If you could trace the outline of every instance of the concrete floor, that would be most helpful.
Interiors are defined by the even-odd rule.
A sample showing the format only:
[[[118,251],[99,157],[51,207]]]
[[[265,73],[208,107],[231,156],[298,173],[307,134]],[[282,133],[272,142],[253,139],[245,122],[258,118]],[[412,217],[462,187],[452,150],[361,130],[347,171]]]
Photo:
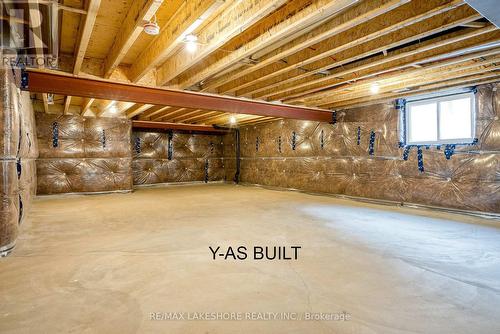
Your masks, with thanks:
[[[367,204],[299,193],[226,185],[198,185],[142,189],[130,194],[38,198],[22,230],[17,248],[10,257],[0,260],[0,333],[365,333],[500,333],[500,231],[498,220],[487,224],[478,218]],[[212,321],[150,320],[151,312],[240,312],[233,316],[247,316],[247,312],[294,312],[287,316],[303,317],[305,312],[336,314],[343,311],[352,317],[347,321],[282,321]],[[213,260],[208,246],[301,246],[298,261]]]

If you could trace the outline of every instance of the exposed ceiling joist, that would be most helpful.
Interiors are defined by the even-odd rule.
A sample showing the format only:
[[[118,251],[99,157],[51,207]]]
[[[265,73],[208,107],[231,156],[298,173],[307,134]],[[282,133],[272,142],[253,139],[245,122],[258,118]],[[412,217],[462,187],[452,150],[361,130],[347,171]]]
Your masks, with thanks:
[[[380,55],[363,61],[357,62],[341,67],[337,70],[331,71],[329,76],[311,80],[303,80],[282,86],[282,88],[268,91],[262,95],[263,98],[276,99],[283,99],[288,102],[292,102],[294,98],[318,92],[318,96],[326,89],[350,82],[354,80],[359,80],[369,76],[374,76],[425,62],[442,59],[459,54],[463,54],[472,52],[476,50],[492,48],[500,42],[500,32],[494,30],[493,26],[488,27],[483,30],[465,32],[458,32],[443,36],[435,40],[431,40],[412,46],[390,52],[385,56]]]
[[[63,113],[64,115],[68,114],[69,109],[71,101],[71,96],[66,96],[65,99]]]
[[[162,4],[164,0],[140,0],[133,2],[122,25],[104,62],[104,77],[109,78],[114,70],[121,62],[134,43],[143,31],[143,21],[150,21]]]
[[[168,22],[166,26],[150,45],[139,56],[130,69],[129,78],[132,82],[136,82],[146,75],[146,73],[153,69],[162,62],[175,51],[182,42],[186,34],[193,31],[206,19],[222,4],[222,0],[191,0],[185,2],[174,15],[172,19]]]
[[[157,121],[165,121],[178,115],[181,115],[186,113],[191,109],[187,108],[180,108],[174,111],[161,114],[156,116],[152,118],[152,120]]]
[[[138,115],[139,115],[153,106],[152,104],[136,104],[134,105],[126,111],[126,114],[127,118],[132,118]]]
[[[187,79],[179,84],[179,88],[187,88],[228,68],[241,61],[250,57],[257,52],[273,44],[277,43],[288,35],[293,34],[315,23],[333,15],[356,2],[355,0],[321,0],[314,3],[280,23],[264,34],[250,41],[243,46],[227,55],[215,63],[210,65],[194,75],[189,75]],[[401,2],[401,0],[392,0],[392,2]]]
[[[483,28],[489,23],[485,22],[470,22],[460,25],[464,27],[477,28]]]
[[[44,58],[44,46],[42,30],[42,22],[41,13],[38,0],[33,0],[28,3],[29,13],[29,26],[32,32],[32,36],[35,49],[35,53],[37,58],[36,63],[39,68],[44,68],[44,62],[39,62],[39,58]],[[44,112],[47,113],[49,112],[49,104],[48,97],[46,93],[42,93],[42,97]]]
[[[139,114],[139,119],[142,120],[148,120],[152,117],[158,114],[174,109],[174,107],[166,106],[154,106],[144,111],[143,113]]]
[[[117,102],[114,100],[108,100],[110,101],[105,101],[104,104],[101,105],[99,110],[97,111],[96,116],[99,117],[100,117],[109,110],[110,107],[114,106]]]
[[[49,111],[49,107],[48,98],[47,94],[43,93],[45,94],[42,94],[42,99],[44,111],[46,113],[50,112]]]
[[[83,115],[89,110],[95,99],[93,98],[85,98],[82,103],[81,111],[80,114]]]
[[[500,74],[497,70],[493,72],[487,72],[464,77],[454,78],[450,80],[445,80],[438,82],[427,83],[411,89],[411,91],[402,93],[398,92],[389,92],[382,94],[373,95],[341,101],[326,105],[330,108],[335,109],[358,106],[365,103],[370,104],[377,103],[381,101],[386,101],[398,97],[403,97],[421,94],[428,93],[445,89],[466,87],[498,81],[500,78]]]
[[[222,87],[219,92],[232,91],[236,91],[236,95],[259,97],[261,92],[284,84],[313,76],[326,71],[333,67],[340,66],[387,50],[452,28],[466,22],[475,20],[480,17],[475,11],[466,6],[455,7],[460,4],[455,1],[450,1],[443,5],[435,7],[436,3],[444,1],[435,0],[423,3],[413,2],[398,8],[394,11],[399,11],[399,15],[390,12],[385,15],[381,16],[362,24],[362,28],[358,26],[354,29],[335,36],[317,48],[314,55],[297,55],[294,60],[289,62],[278,70],[270,68],[262,73],[258,72],[235,86]]]
[[[176,118],[177,123],[178,122],[182,122],[194,115],[201,115],[199,114],[204,112],[203,111],[202,109],[197,109],[192,111],[184,113],[183,115]]]
[[[183,119],[182,122],[193,122],[198,123],[199,121],[200,120],[206,117],[211,116],[218,114],[221,114],[221,112],[215,111],[209,111],[207,112],[203,111],[205,112],[200,112],[199,114],[188,117]]]
[[[500,54],[500,48],[495,48],[490,50],[476,52],[456,57],[450,58],[444,61],[439,61],[433,64],[424,67],[412,68],[394,73],[393,72],[389,72],[384,75],[376,76],[372,76],[373,79],[363,82],[376,82],[380,85],[384,79],[401,81],[402,79],[401,75],[410,76],[421,79],[423,74],[431,73],[443,67],[459,64],[476,59],[480,59],[474,64],[477,66],[489,61],[481,58]],[[309,105],[314,104],[314,105],[319,101],[324,101],[334,96],[336,91],[334,88],[330,90],[321,92],[322,93],[311,94],[304,98],[296,99],[292,99],[288,102],[292,103],[297,102],[301,102]]]
[[[286,0],[255,0],[251,1],[235,1],[231,7],[222,13],[214,20],[207,25],[200,33],[198,37],[199,44],[197,52],[193,53],[189,53],[186,49],[182,49],[177,53],[167,59],[165,63],[158,68],[157,77],[157,84],[161,86],[166,84],[222,46],[228,41],[286,2]]]
[[[86,10],[73,7],[65,5],[60,3],[56,0],[39,0],[40,3],[45,4],[49,4],[57,7],[58,9],[79,14],[86,14],[87,12]]]
[[[430,83],[435,83],[443,81],[466,77],[492,71],[497,71],[500,67],[491,64],[500,61],[499,56],[491,59],[461,63],[448,66],[440,66],[443,73],[448,73],[444,79],[442,74],[431,68],[418,70],[409,71],[402,75],[381,80],[375,79],[365,81],[353,86],[353,91],[343,91],[339,88],[334,94],[335,98],[326,99],[319,101],[315,104],[324,105],[329,105],[341,101],[370,96],[370,86],[377,81],[381,93],[390,92],[398,92],[402,89],[408,89],[414,87],[419,87],[422,81]]]
[[[335,35],[354,27],[359,24],[367,21],[377,16],[385,13],[407,2],[398,0],[375,0],[361,2],[345,11],[307,34],[303,35],[258,59],[255,65],[243,70],[235,70],[214,80],[210,80],[202,86],[202,91],[210,91],[225,84],[250,74],[258,70],[287,58],[289,56],[301,51]]]
[[[76,45],[74,65],[73,74],[79,74],[85,56],[92,32],[99,8],[100,6],[101,0],[88,0],[87,14],[81,18],[79,34],[78,40]]]
[[[387,35],[374,38],[367,42],[360,45],[353,45],[349,48],[344,48],[342,43],[349,43],[348,41],[344,41],[339,44],[342,51],[336,53],[330,54],[330,56],[313,62],[308,65],[308,72],[284,73],[256,83],[253,85],[236,92],[237,96],[241,95],[259,98],[274,91],[278,91],[284,87],[294,86],[296,84],[313,80],[327,79],[329,75],[316,79],[313,76],[326,71],[330,73],[329,69],[346,65],[353,62],[375,55],[389,49],[396,48],[402,45],[448,30],[461,24],[478,18],[478,14],[473,10],[465,6],[461,6],[446,13],[437,15],[420,22],[413,23],[404,29],[391,32]]]

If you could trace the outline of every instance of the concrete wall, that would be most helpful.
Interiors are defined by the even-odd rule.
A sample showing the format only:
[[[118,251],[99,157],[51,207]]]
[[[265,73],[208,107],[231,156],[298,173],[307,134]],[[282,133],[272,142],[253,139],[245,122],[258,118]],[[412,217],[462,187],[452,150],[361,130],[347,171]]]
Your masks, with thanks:
[[[478,106],[477,119],[477,144],[472,146],[458,146],[448,161],[445,156],[443,147],[422,148],[424,171],[418,171],[417,148],[411,148],[407,162],[403,158],[403,149],[399,147],[398,112],[392,103],[381,104],[338,112],[338,121],[335,125],[315,122],[286,120],[241,128],[241,181],[246,183],[362,197],[478,211],[500,212],[500,109],[499,84],[479,87],[477,95]],[[235,174],[235,161],[226,164],[228,174]],[[373,155],[370,155],[370,134],[374,131]],[[360,136],[358,145],[358,127]]]
[[[0,192],[0,255],[5,255],[14,247],[18,232],[18,227],[24,220],[36,191],[36,175],[35,160],[38,155],[37,141],[36,140],[34,115],[29,93],[22,92],[16,87],[14,73],[9,70],[0,70]]]

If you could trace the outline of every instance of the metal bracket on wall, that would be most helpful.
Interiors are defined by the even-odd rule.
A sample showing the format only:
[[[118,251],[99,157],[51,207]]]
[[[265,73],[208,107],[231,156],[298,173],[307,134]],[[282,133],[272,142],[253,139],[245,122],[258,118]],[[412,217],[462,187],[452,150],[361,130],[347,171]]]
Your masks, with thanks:
[[[59,125],[58,123],[59,122],[53,122],[52,125],[52,147],[57,149],[58,145]]]
[[[18,158],[16,162],[17,174],[18,179],[22,178],[21,177],[22,171],[22,167],[21,158]]]
[[[20,85],[22,89],[28,89],[29,85],[29,78],[28,73],[24,68],[23,70],[22,68],[21,73]]]
[[[205,166],[204,170],[205,170],[204,182],[207,183],[208,183],[209,177],[209,163],[208,159],[205,159]]]
[[[337,111],[333,111],[332,113],[332,117],[331,124],[336,124],[337,122]]]
[[[233,181],[237,184],[239,183],[240,175],[240,156],[241,152],[240,147],[240,130],[238,129],[236,129],[234,133],[235,134],[235,138],[236,162],[236,170],[235,175]]]
[[[101,140],[103,149],[107,148],[106,147],[106,133],[104,128],[101,133]]]
[[[168,149],[167,156],[168,160],[172,160],[173,158],[173,133],[174,132],[170,131],[168,133]]]
[[[375,134],[374,130],[371,130],[370,134],[369,149],[369,155],[374,155],[374,148],[375,138]]]
[[[423,155],[422,149],[421,146],[417,146],[417,154],[418,168],[420,172],[424,172]]]
[[[134,147],[136,154],[140,154],[141,152],[141,139],[140,137],[136,137],[134,141]]]

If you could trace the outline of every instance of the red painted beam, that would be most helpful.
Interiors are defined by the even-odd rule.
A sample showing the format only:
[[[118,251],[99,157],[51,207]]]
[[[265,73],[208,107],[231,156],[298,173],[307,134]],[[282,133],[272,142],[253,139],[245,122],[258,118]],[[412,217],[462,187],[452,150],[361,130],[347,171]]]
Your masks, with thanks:
[[[149,104],[221,111],[231,113],[246,114],[326,122],[331,122],[332,118],[331,112],[327,110],[280,104],[201,93],[141,86],[115,82],[77,77],[50,71],[30,70],[28,72],[28,86],[22,89],[37,93],[50,93],[64,95]]]
[[[222,134],[227,133],[231,131],[230,129],[218,128],[212,126],[206,125],[186,124],[178,123],[162,122],[144,121],[140,121],[132,120],[132,127],[135,129],[163,129],[172,130],[195,131],[202,132],[217,133]]]

